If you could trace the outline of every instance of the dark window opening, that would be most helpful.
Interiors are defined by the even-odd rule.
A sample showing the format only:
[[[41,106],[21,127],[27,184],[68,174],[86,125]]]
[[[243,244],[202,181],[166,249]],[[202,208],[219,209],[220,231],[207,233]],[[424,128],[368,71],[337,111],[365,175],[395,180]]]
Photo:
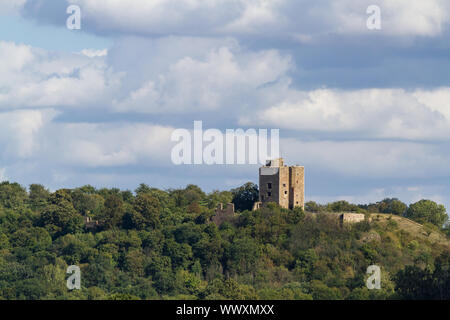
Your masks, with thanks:
[[[272,183],[268,183],[268,189],[272,189]]]
[[[268,192],[267,196],[268,195],[269,198],[271,196],[271,192]]]

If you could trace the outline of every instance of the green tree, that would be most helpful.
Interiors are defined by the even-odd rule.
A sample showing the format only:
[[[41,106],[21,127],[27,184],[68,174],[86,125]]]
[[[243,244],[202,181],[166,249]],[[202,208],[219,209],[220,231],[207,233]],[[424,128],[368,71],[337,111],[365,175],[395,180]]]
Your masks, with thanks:
[[[450,251],[446,251],[436,258],[435,263],[435,269],[433,274],[435,291],[435,298],[442,300],[450,300]]]
[[[43,210],[39,218],[38,224],[46,228],[52,236],[57,237],[70,233],[80,232],[83,227],[83,217],[77,213],[72,204],[70,196],[66,190],[58,190],[50,196],[50,203]]]
[[[13,209],[17,209],[21,207],[25,202],[28,196],[26,191],[20,184],[16,183],[12,183],[5,181],[0,183],[0,205],[6,208]]]
[[[322,206],[313,201],[310,201],[305,203],[305,211],[309,212],[313,212],[316,213],[322,211]]]
[[[237,211],[252,210],[254,203],[258,201],[259,197],[259,193],[257,185],[251,182],[248,182],[242,186],[231,191],[233,196],[232,202],[233,202]]]
[[[255,300],[259,298],[254,288],[246,285],[240,284],[236,281],[234,279],[230,278],[224,280],[216,278],[209,283],[204,293],[205,299],[224,300],[222,299],[241,300]]]
[[[233,273],[243,274],[254,271],[256,266],[256,260],[260,257],[261,253],[261,249],[256,241],[251,238],[241,238],[243,239],[238,239],[233,242],[227,251],[226,255],[227,259],[227,270]]]
[[[124,214],[124,207],[123,200],[116,194],[111,194],[106,198],[103,211],[103,220],[102,218],[104,224],[107,228],[111,228],[117,226],[122,223],[122,219]]]
[[[76,189],[71,194],[74,207],[76,210],[85,216],[90,216],[95,217],[99,216],[103,207],[104,203],[104,199],[100,195],[87,193],[82,191],[81,189]]]
[[[337,212],[358,212],[362,210],[356,205],[352,204],[344,200],[340,200],[332,203],[330,203],[327,205],[327,209],[328,211]]]
[[[312,280],[310,284],[310,288],[311,294],[314,300],[340,300],[343,298],[341,293],[338,288],[334,287],[329,287],[325,284],[322,282],[318,280]]]
[[[431,200],[421,200],[417,202],[412,204],[411,204],[407,210],[405,215],[406,217],[423,224],[427,222],[431,223],[439,228],[442,228],[443,224],[448,220],[448,216],[445,208],[442,204],[438,204]]]
[[[404,299],[413,300],[419,300],[430,299],[433,297],[435,289],[433,285],[433,280],[431,272],[428,270],[423,270],[416,266],[406,266],[405,269],[401,270],[395,275],[394,280],[396,285],[395,290],[400,297]]]
[[[134,209],[142,216],[145,227],[155,228],[159,225],[160,221],[159,220],[161,208],[160,209],[160,204],[158,199],[154,197],[144,193],[139,193],[134,202]]]
[[[135,190],[136,194],[143,194],[148,193],[152,190],[151,189],[147,184],[141,183],[137,189]]]
[[[404,215],[407,208],[407,205],[399,200],[395,198],[387,198],[376,204],[379,206],[379,212],[385,213],[389,213],[402,216],[403,215]]]
[[[44,208],[47,204],[51,193],[43,186],[39,184],[31,184],[29,188],[29,201],[30,207],[34,210],[40,210]]]
[[[221,191],[215,190],[209,194],[207,195],[208,208],[213,209],[215,209],[219,203],[227,204],[228,203],[232,202],[233,198],[233,196],[232,192],[226,191]]]

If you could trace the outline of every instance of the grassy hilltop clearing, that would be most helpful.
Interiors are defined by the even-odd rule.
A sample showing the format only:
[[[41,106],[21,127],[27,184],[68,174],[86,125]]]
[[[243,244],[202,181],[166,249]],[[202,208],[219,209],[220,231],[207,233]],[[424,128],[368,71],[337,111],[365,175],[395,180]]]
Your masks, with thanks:
[[[259,198],[257,186],[250,183],[233,190],[206,194],[198,186],[190,185],[183,189],[161,191],[143,184],[133,192],[116,189],[96,189],[90,186],[73,189],[62,189],[52,193],[40,185],[32,185],[27,189],[15,183],[2,182],[0,186],[0,299],[450,299],[450,242],[445,207],[432,201],[423,200],[408,206],[397,199],[386,199],[374,204],[356,205],[341,201],[323,205],[308,201],[305,208],[283,209],[273,203],[256,211],[251,211],[252,204]],[[367,269],[371,264],[381,267],[381,290],[370,290],[366,287]],[[81,269],[81,290],[68,290],[66,285],[68,265],[78,265]],[[237,213],[219,221],[213,219],[217,204],[234,202]],[[348,225],[339,220],[339,212],[365,213],[366,220]]]

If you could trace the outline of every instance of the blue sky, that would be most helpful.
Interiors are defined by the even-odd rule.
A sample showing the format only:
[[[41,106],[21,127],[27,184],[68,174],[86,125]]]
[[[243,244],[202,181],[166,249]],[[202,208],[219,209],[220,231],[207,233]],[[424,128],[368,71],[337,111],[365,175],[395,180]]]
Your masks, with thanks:
[[[0,180],[16,181],[22,184],[41,183],[53,189],[88,185],[134,189],[142,182],[161,188],[177,188],[194,182],[206,190],[234,188],[247,181],[257,182],[257,165],[174,166],[171,162],[171,133],[178,128],[193,129],[193,120],[202,120],[204,128],[273,128],[280,129],[281,151],[287,163],[304,165],[306,169],[306,198],[322,202],[344,199],[358,203],[376,202],[386,197],[397,197],[408,203],[427,197],[450,206],[450,35],[450,2],[443,0],[338,0],[305,1],[281,0],[188,0],[132,1],[70,0],[0,0],[0,148]],[[82,30],[66,29],[67,7],[72,3],[81,7]],[[381,10],[381,30],[369,30],[366,25],[368,5],[377,4]]]
[[[109,37],[95,35],[86,33],[82,30],[69,30],[63,25],[58,27],[54,25],[40,24],[32,20],[17,15],[13,15],[4,13],[0,17],[0,39],[3,41],[9,41],[26,44],[31,46],[53,51],[77,52],[86,48],[99,49],[107,48],[112,45],[113,41]]]

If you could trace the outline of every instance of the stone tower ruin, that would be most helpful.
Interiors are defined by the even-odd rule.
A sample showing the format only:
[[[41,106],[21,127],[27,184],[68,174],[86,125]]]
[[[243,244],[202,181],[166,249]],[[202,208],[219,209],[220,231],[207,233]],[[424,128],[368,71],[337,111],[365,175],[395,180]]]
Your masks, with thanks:
[[[259,208],[261,204],[272,202],[279,204],[282,208],[292,209],[295,207],[301,207],[304,209],[304,166],[285,166],[283,158],[273,160],[267,161],[266,165],[259,169],[259,201],[261,202],[255,204],[255,209]]]

